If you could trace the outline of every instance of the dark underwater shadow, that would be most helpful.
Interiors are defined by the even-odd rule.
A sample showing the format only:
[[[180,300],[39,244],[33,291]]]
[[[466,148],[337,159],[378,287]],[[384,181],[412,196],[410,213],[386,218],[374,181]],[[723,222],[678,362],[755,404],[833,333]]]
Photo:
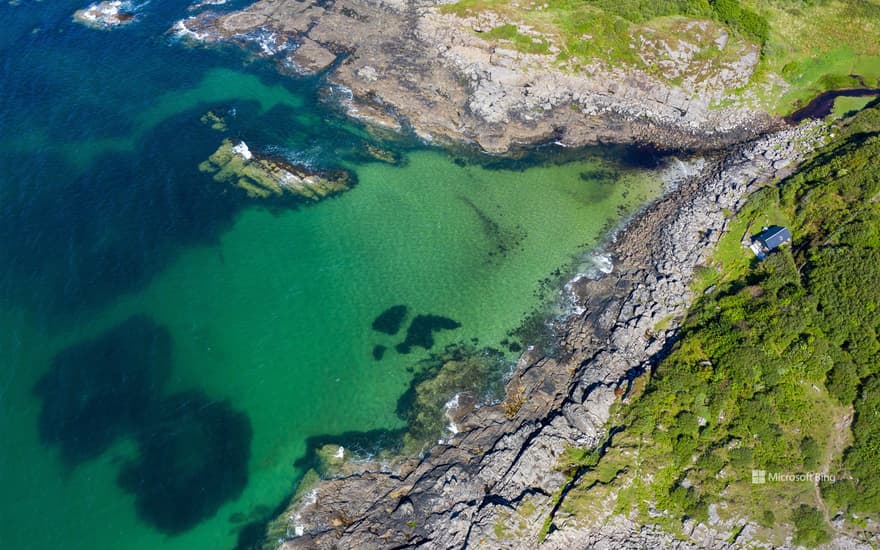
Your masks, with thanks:
[[[49,324],[77,320],[86,311],[106,305],[121,294],[141,288],[172,261],[183,247],[215,243],[232,224],[236,213],[247,203],[198,171],[197,165],[216,149],[219,140],[198,122],[198,114],[189,113],[170,118],[148,134],[131,153],[103,154],[86,173],[66,180],[69,170],[61,159],[34,154],[12,158],[0,154],[0,165],[15,165],[18,173],[0,193],[0,262],[6,267],[0,300],[22,304]]]
[[[522,172],[529,168],[555,166],[580,161],[591,158],[603,161],[615,169],[624,170],[648,170],[655,169],[662,165],[664,159],[670,156],[687,154],[687,151],[663,150],[651,146],[635,145],[614,145],[608,144],[571,148],[567,148],[552,144],[546,144],[513,151],[506,157],[491,156],[473,148],[461,147],[455,149],[453,161],[460,166],[474,165],[491,170],[505,170]]]
[[[38,423],[40,441],[47,446],[58,446],[62,463],[68,468],[97,457],[109,448],[119,437],[136,431],[147,419],[152,401],[158,396],[170,373],[172,358],[171,337],[167,330],[147,317],[138,315],[128,319],[97,338],[75,344],[58,354],[53,360],[52,367],[35,385],[33,392],[43,400]]]
[[[214,515],[223,504],[238,497],[247,485],[252,429],[248,416],[233,408],[229,402],[212,400],[204,392],[193,390],[168,396],[154,406],[149,424],[137,433],[139,455],[135,460],[123,466],[118,477],[119,487],[133,495],[139,518],[165,534],[172,535],[184,532]]]
[[[43,400],[38,426],[40,441],[47,447],[58,446],[61,462],[68,470],[100,456],[122,437],[133,438],[137,445],[137,456],[121,465],[117,480],[119,487],[133,495],[138,516],[143,522],[168,535],[181,534],[213,516],[223,504],[238,497],[247,485],[252,431],[248,415],[232,407],[228,401],[214,400],[198,389],[166,396],[162,390],[172,368],[172,338],[167,330],[144,315],[135,315],[95,338],[76,343],[57,354],[51,368],[35,385],[33,392]]]

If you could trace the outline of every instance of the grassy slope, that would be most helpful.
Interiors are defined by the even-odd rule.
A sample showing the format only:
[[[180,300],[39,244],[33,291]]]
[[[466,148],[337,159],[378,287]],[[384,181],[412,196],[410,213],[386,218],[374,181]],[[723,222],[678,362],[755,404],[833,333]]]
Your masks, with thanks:
[[[864,528],[864,517],[880,519],[880,473],[875,466],[880,458],[880,290],[876,284],[880,273],[880,107],[860,112],[839,131],[840,136],[801,171],[778,186],[759,191],[736,218],[707,270],[714,288],[692,307],[675,349],[648,380],[643,376],[627,405],[619,407],[612,422],[623,428],[597,465],[594,454],[571,449],[560,467],[587,472],[563,502],[560,513],[581,522],[597,516],[611,499],[619,512],[636,511],[643,520],[677,531],[686,517],[706,520],[710,503],[722,504],[718,514],[744,524],[748,518],[760,524],[759,537],[778,545],[790,534],[807,547],[827,540],[832,530],[828,520],[843,511],[847,520],[844,529],[853,534]],[[757,263],[739,243],[743,233],[755,234],[764,223],[783,222],[793,230],[794,246]],[[764,485],[751,484],[752,469],[784,473],[820,472],[837,477],[835,482],[771,482]]]
[[[553,53],[561,67],[577,72],[596,60],[614,66],[633,66],[664,78],[664,73],[656,64],[664,56],[644,58],[640,36],[675,47],[681,39],[699,47],[698,58],[702,63],[693,65],[688,76],[697,81],[718,71],[751,44],[761,47],[761,61],[752,81],[742,89],[728,90],[729,98],[725,103],[743,102],[764,108],[776,114],[787,114],[816,94],[826,90],[864,85],[880,87],[880,0],[659,0],[652,2],[645,0],[460,0],[441,9],[464,17],[492,10],[509,22],[504,28],[481,33],[484,38],[500,45],[534,53]],[[723,26],[731,33],[731,40],[720,50],[710,32],[697,32],[688,23],[694,19],[714,21],[709,25]],[[681,77],[677,75],[666,79],[674,83]]]

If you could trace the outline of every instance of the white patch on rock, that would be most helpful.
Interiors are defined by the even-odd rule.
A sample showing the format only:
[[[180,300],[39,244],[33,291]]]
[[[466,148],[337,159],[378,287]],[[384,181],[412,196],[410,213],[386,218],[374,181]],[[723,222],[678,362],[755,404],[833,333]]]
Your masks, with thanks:
[[[242,141],[232,147],[232,152],[239,155],[246,160],[251,160],[253,156],[247,145],[244,141]]]
[[[357,70],[356,73],[360,78],[368,82],[373,82],[378,80],[378,74],[375,68],[371,66],[367,65]]]

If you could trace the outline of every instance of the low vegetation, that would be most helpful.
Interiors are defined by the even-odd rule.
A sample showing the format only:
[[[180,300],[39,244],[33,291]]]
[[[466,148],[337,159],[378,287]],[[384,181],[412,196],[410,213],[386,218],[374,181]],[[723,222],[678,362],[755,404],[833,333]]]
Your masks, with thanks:
[[[833,529],[829,520],[841,513],[842,528],[853,534],[864,528],[864,518],[880,515],[880,365],[880,203],[880,108],[864,110],[838,129],[838,137],[799,172],[778,185],[757,192],[736,219],[704,276],[714,285],[692,307],[670,355],[653,371],[642,395],[630,395],[612,419],[616,432],[603,455],[573,450],[565,456],[563,467],[586,470],[561,506],[560,513],[583,519],[594,517],[596,503],[607,511],[610,498],[618,512],[636,512],[642,520],[677,532],[688,519],[744,525],[748,519],[759,525],[759,538],[778,544],[791,534],[798,545],[814,546],[828,541]],[[794,237],[793,246],[776,252],[760,263],[739,243],[743,236],[759,232],[764,221],[787,224]],[[787,481],[774,480],[773,473],[800,475],[817,472],[824,481],[808,477]],[[767,483],[753,484],[753,470],[767,471]]]
[[[686,81],[694,87],[727,71],[743,71],[735,65],[752,52],[759,52],[759,60],[748,82],[728,81],[724,103],[737,102],[761,107],[781,115],[788,114],[823,90],[880,85],[880,2],[857,0],[461,0],[441,7],[444,12],[467,18],[492,13],[500,23],[493,28],[477,30],[484,39],[527,53],[552,53],[562,69],[587,72],[592,63],[638,68],[676,85]]]

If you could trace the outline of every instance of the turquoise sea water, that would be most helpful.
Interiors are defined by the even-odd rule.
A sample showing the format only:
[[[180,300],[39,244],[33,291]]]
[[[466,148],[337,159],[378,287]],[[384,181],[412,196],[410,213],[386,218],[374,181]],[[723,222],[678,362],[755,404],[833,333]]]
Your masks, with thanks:
[[[144,3],[134,24],[107,32],[73,24],[70,15],[84,3],[20,1],[0,8],[0,273],[0,548],[234,548],[249,523],[263,521],[293,492],[309,437],[405,427],[395,408],[413,378],[415,364],[435,350],[460,342],[503,350],[510,331],[548,298],[540,283],[591,249],[609,227],[659,193],[660,183],[622,151],[601,150],[515,162],[461,160],[425,146],[385,143],[405,158],[399,167],[367,160],[365,133],[319,99],[320,78],[281,78],[267,64],[230,49],[203,50],[186,48],[165,32],[188,6],[167,0]],[[254,150],[270,152],[317,167],[344,167],[356,174],[357,186],[341,196],[301,208],[255,201],[213,180],[197,168],[227,135],[244,139]],[[434,333],[435,348],[397,352],[409,322],[417,314],[444,316],[461,327]],[[371,328],[378,314],[397,304],[407,305],[409,316],[395,336]],[[230,128],[224,133],[210,129],[199,120],[208,109],[224,115]],[[381,360],[373,358],[376,345],[388,348]]]

